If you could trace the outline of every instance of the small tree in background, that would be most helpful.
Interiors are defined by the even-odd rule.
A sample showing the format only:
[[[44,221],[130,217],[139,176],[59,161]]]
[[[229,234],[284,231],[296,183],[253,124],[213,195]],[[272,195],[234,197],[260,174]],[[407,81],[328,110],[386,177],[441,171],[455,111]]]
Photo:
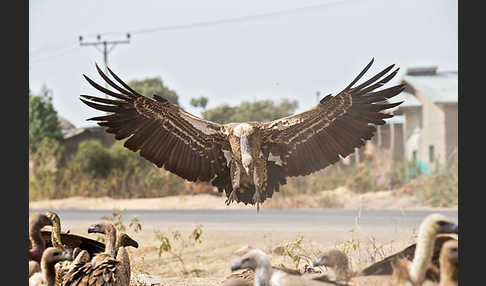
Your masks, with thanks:
[[[223,123],[253,121],[270,121],[293,114],[298,105],[297,101],[291,101],[284,99],[279,104],[275,104],[273,100],[265,100],[250,102],[246,101],[237,106],[233,107],[225,104],[207,110],[202,113],[204,119],[224,124]]]
[[[190,104],[194,107],[196,108],[200,108],[204,110],[205,110],[208,102],[208,98],[203,96],[198,97],[200,98],[191,98]]]
[[[58,141],[62,140],[62,134],[58,124],[57,112],[54,108],[52,102],[52,92],[44,84],[39,95],[35,95],[29,92],[29,151],[34,152],[36,151],[37,147],[44,138],[50,138]]]
[[[160,77],[151,77],[153,78],[148,78],[141,80],[133,80],[127,83],[130,87],[144,96],[151,97],[155,94],[159,95],[166,99],[170,102],[174,104],[179,105],[177,93],[173,90],[172,90],[165,86],[163,82]]]

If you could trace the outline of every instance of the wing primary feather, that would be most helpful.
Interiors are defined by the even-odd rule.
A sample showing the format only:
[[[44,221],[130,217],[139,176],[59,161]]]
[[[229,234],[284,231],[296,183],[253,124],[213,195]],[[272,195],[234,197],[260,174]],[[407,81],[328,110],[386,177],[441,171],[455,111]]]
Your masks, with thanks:
[[[82,102],[91,107],[95,109],[102,110],[100,111],[115,112],[120,111],[120,107],[118,106],[111,106],[98,104],[94,103],[81,99],[80,99]]]
[[[124,103],[124,101],[118,101],[110,99],[105,98],[101,98],[93,96],[85,95],[79,95],[82,97],[88,99],[92,101],[109,104],[115,105],[119,105],[120,103]]]
[[[375,112],[379,111],[393,108],[399,105],[405,101],[398,101],[400,102],[385,104],[371,104],[368,110],[371,111],[375,111]]]
[[[163,103],[168,102],[168,100],[159,95],[155,94],[154,93],[153,98],[156,99],[158,101]]]
[[[137,96],[142,96],[142,95],[134,90],[119,78],[111,69],[107,67],[107,69],[112,76],[124,87],[128,90],[134,94],[130,96],[132,96],[136,95]]]
[[[358,93],[365,94],[377,88],[382,86],[395,76],[398,70],[397,68],[396,70],[378,82],[360,91]]]
[[[394,64],[392,64],[368,80],[361,84],[351,89],[354,91],[355,90],[359,90],[374,82],[385,74],[394,67]]]
[[[385,99],[390,98],[398,94],[404,90],[406,86],[405,84],[400,84],[389,88],[370,93],[360,99],[365,100],[363,103],[367,103],[371,102],[380,101]],[[372,101],[368,101],[368,99],[374,98],[372,97],[376,97],[379,99]]]
[[[127,100],[125,99],[127,98],[122,95],[114,92],[108,89],[101,86],[95,82],[85,75],[83,73],[83,77],[95,88],[104,93],[112,96],[117,98]]]
[[[344,90],[346,90],[350,88],[366,73],[373,63],[374,61],[374,56],[372,59],[364,69],[358,75]]]
[[[101,77],[111,86],[123,94],[128,94],[130,93],[126,90],[122,88],[117,85],[103,72],[102,71],[96,63],[96,68]]]

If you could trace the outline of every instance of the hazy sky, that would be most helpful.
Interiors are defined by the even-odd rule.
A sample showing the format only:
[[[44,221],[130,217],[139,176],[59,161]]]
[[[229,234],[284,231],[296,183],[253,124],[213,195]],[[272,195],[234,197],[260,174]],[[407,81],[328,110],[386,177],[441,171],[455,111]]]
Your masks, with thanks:
[[[297,99],[299,103],[298,113],[316,104],[316,91],[321,91],[322,95],[339,92],[356,76],[374,56],[375,64],[368,72],[368,77],[393,63],[401,67],[394,84],[408,67],[437,65],[440,71],[458,71],[458,1],[440,0],[341,0],[258,0],[231,1],[225,0],[191,1],[187,0],[137,1],[105,0],[101,1],[31,0],[29,10],[29,88],[37,94],[44,83],[52,90],[54,105],[59,114],[78,127],[94,125],[85,119],[101,114],[81,103],[79,94],[101,95],[83,79],[83,73],[100,83],[104,83],[96,72],[95,63],[103,64],[103,54],[92,46],[80,47],[77,36],[83,35],[86,42],[96,40],[96,34],[101,33],[104,40],[123,40],[127,31],[132,33],[130,44],[116,45],[109,55],[109,67],[125,81],[160,76],[166,85],[178,93],[180,104],[190,112],[200,116],[200,111],[189,106],[190,98],[203,95],[209,98],[208,109],[224,103],[235,105],[245,100],[271,99],[278,101],[283,98]]]

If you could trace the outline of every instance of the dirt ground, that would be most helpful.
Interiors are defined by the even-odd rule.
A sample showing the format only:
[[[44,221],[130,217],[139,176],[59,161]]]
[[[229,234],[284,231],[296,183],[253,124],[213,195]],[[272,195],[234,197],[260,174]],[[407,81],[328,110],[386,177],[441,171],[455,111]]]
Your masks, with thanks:
[[[138,241],[140,246],[138,249],[128,248],[132,267],[132,285],[220,285],[224,278],[231,274],[230,267],[235,260],[250,247],[260,248],[270,255],[273,264],[301,270],[322,252],[332,248],[339,248],[349,255],[352,268],[358,270],[405,247],[414,242],[416,229],[408,228],[357,228],[353,226],[348,228],[334,227],[324,229],[304,228],[293,229],[283,228],[270,228],[266,229],[236,226],[232,229],[204,226],[200,244],[193,242],[188,238],[193,229],[189,227],[176,227],[158,228],[152,225],[143,224],[141,232],[127,231],[130,236]],[[170,238],[173,252],[180,256],[181,260],[169,253],[163,253],[159,258],[159,249],[161,241],[156,238],[156,232],[165,234]],[[67,224],[71,233],[83,234],[86,230]],[[174,241],[172,236],[173,232],[180,232],[182,240]],[[287,250],[287,254],[278,251],[279,246]],[[321,268],[324,273],[328,270]],[[298,256],[300,261],[294,260]]]
[[[359,194],[354,193],[348,190],[344,186],[331,191],[323,191],[315,195],[304,195],[284,196],[279,193],[274,194],[272,198],[267,200],[263,203],[262,208],[275,209],[306,208],[329,208],[374,210],[395,209],[432,209],[428,206],[421,206],[415,201],[413,196],[397,191],[384,191]],[[197,194],[197,199],[191,195],[156,198],[132,199],[114,199],[106,197],[100,198],[93,198],[73,197],[65,199],[53,200],[33,201],[29,202],[29,208],[34,209],[114,209],[137,210],[172,209],[246,209],[249,207],[242,204],[234,204],[226,206],[224,197],[207,194]],[[456,207],[447,209],[458,209]]]
[[[304,227],[293,229],[278,227],[267,228],[236,225],[232,228],[216,226],[204,226],[200,244],[188,238],[194,228],[186,225],[165,227],[143,223],[141,233],[129,228],[126,233],[139,242],[140,247],[136,249],[128,248],[132,267],[132,285],[220,285],[224,278],[231,274],[230,266],[244,250],[253,247],[260,248],[269,254],[273,264],[301,270],[322,252],[331,248],[339,248],[349,255],[352,269],[358,270],[370,264],[402,249],[415,241],[417,229],[391,226],[386,228],[378,227],[363,228],[354,226],[346,227],[331,227],[323,229]],[[359,195],[350,192],[343,187],[335,190],[320,193],[317,198],[304,195],[284,198],[277,193],[263,204],[263,208],[330,208],[371,210],[388,209],[432,209],[429,207],[417,205],[412,196],[388,191],[370,193]],[[196,196],[181,196],[160,198],[120,200],[105,198],[86,198],[76,197],[60,200],[29,202],[29,209],[110,209],[129,210],[177,209],[228,209],[249,208],[243,205],[225,206],[223,197],[206,194]],[[157,239],[157,233],[165,235],[171,239],[172,254],[166,252],[159,255],[161,240]],[[71,233],[85,234],[85,230],[73,222],[62,222],[63,229],[70,229]],[[180,240],[173,240],[174,233],[180,233]],[[279,247],[286,249],[284,253],[276,251]]]

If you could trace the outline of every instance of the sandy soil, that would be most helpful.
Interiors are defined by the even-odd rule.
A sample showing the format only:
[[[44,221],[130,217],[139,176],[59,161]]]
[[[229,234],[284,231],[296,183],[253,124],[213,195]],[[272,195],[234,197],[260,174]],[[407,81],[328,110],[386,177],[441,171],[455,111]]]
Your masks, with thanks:
[[[193,243],[188,237],[192,231],[192,227],[156,227],[149,225],[143,225],[141,232],[127,231],[130,236],[139,242],[140,247],[136,249],[128,248],[132,267],[132,285],[202,285],[220,285],[225,278],[231,274],[230,266],[246,250],[250,247],[260,248],[269,254],[273,264],[303,271],[305,264],[310,264],[320,253],[331,248],[338,248],[349,254],[352,269],[360,269],[372,263],[404,248],[414,241],[416,229],[388,227],[358,228],[352,226],[348,228],[338,227],[331,227],[323,229],[317,229],[309,227],[301,227],[296,229],[276,228],[242,228],[235,225],[233,229],[223,228],[216,226],[204,226],[201,243]],[[168,253],[158,254],[161,241],[156,238],[156,233],[162,233],[170,239],[173,252],[181,256],[182,261]],[[80,234],[87,237],[95,238],[94,234],[86,234],[85,228],[79,228],[68,222],[62,226],[67,226],[71,233]],[[276,251],[281,246],[301,260],[297,263],[287,254]],[[182,240],[173,240],[173,232],[180,232]],[[324,272],[329,270],[322,268]]]
[[[231,274],[230,265],[239,257],[238,250],[253,247],[261,248],[269,254],[273,264],[302,270],[305,264],[309,263],[322,252],[330,248],[339,248],[349,255],[352,267],[357,270],[400,250],[414,242],[417,229],[393,227],[381,228],[332,227],[323,229],[307,228],[290,229],[286,228],[250,228],[236,225],[230,229],[219,226],[204,226],[201,244],[192,242],[188,238],[193,229],[189,226],[158,226],[143,224],[141,233],[128,228],[127,233],[140,243],[138,249],[128,248],[132,266],[132,285],[198,285],[221,285],[221,281]],[[342,187],[332,191],[325,191],[313,196],[302,195],[286,197],[278,193],[264,203],[262,208],[330,208],[371,210],[376,209],[431,209],[430,207],[417,205],[412,196],[394,191],[377,192],[358,195]],[[130,210],[175,209],[223,209],[254,208],[254,206],[237,205],[225,206],[224,197],[206,194],[193,196],[179,196],[160,198],[120,200],[108,198],[88,198],[76,197],[59,200],[29,202],[29,209],[101,209],[105,210],[120,209]],[[170,238],[173,252],[179,254],[182,260],[168,253],[159,254],[160,241],[157,237],[157,233],[161,233]],[[75,222],[63,221],[63,229],[70,229],[71,233],[75,233],[94,238]],[[297,265],[289,255],[275,252],[276,247],[283,247],[302,258]],[[173,240],[174,232],[180,232],[182,240]]]
[[[276,193],[272,198],[265,201],[262,207],[270,209],[274,208],[279,209],[302,208],[329,208],[352,209],[374,210],[393,209],[432,209],[428,206],[422,206],[417,203],[412,196],[395,191],[384,191],[361,194],[357,194],[350,191],[343,187],[330,191],[324,191],[313,196],[302,194],[303,195],[286,196]],[[128,199],[96,198],[71,197],[66,199],[34,201],[29,202],[29,208],[34,209],[118,209],[132,210],[175,209],[246,209],[252,207],[241,204],[234,204],[226,206],[224,197],[207,194],[199,194],[194,196],[190,195],[165,197],[161,198]],[[446,209],[458,209],[456,207]]]

